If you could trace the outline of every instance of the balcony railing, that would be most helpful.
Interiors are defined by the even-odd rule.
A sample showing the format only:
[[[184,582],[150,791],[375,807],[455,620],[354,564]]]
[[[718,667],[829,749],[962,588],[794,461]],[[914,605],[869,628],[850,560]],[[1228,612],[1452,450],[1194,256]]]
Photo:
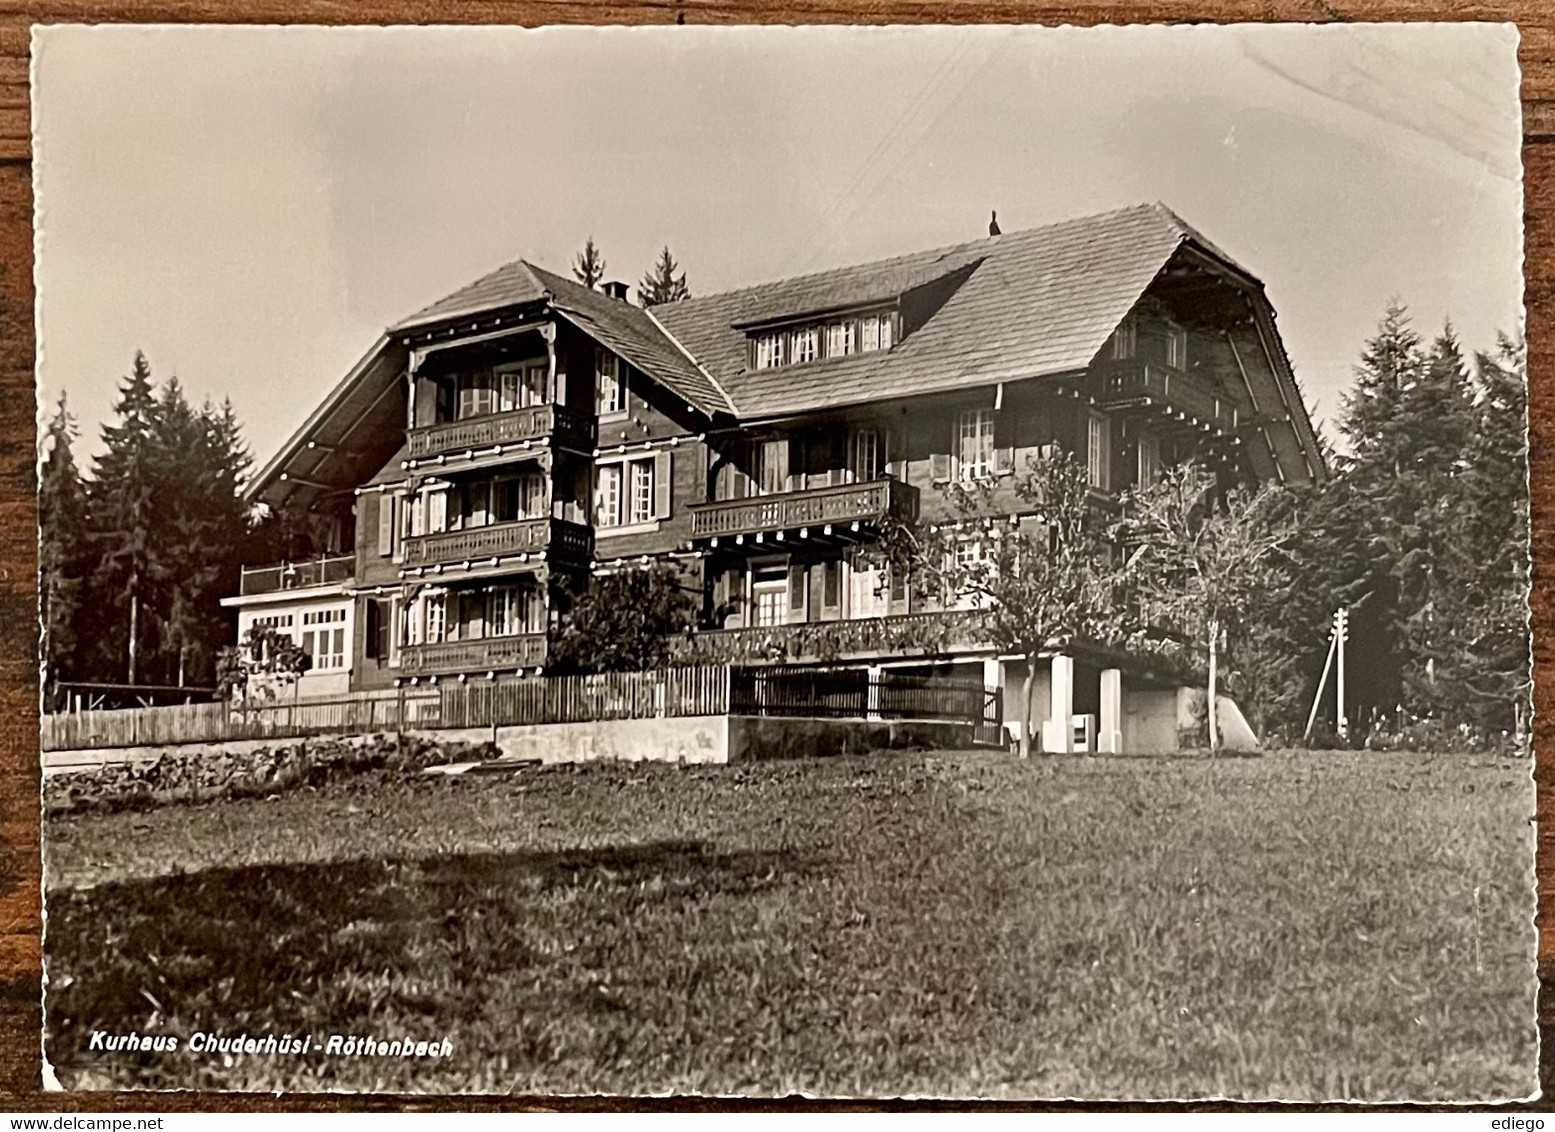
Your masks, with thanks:
[[[355,555],[321,557],[297,562],[284,561],[274,564],[254,567],[242,566],[240,577],[240,595],[247,596],[299,589],[348,581],[354,576]]]
[[[546,634],[536,633],[404,646],[401,651],[401,671],[408,675],[427,675],[466,672],[472,673],[542,667],[548,650]]]
[[[1154,403],[1185,412],[1199,420],[1227,430],[1235,429],[1239,422],[1239,412],[1233,401],[1217,393],[1210,383],[1202,377],[1156,363],[1137,360],[1106,364],[1095,376],[1097,401],[1104,407],[1113,407],[1147,398]]]
[[[591,533],[587,527],[555,518],[538,518],[490,525],[408,538],[405,543],[404,564],[409,567],[454,563],[525,554],[545,554],[577,561],[587,559],[591,550]]]
[[[832,662],[845,659],[891,656],[936,656],[957,648],[972,648],[989,644],[982,615],[976,611],[949,610],[880,617],[745,628],[699,631],[677,641],[676,663],[728,663],[810,661]]]
[[[498,446],[553,439],[560,444],[577,448],[592,448],[592,418],[556,405],[541,405],[523,409],[435,424],[412,429],[408,432],[408,454],[413,459],[423,459],[451,453],[476,452]]]
[[[708,538],[825,527],[857,522],[874,523],[892,516],[909,519],[916,515],[918,490],[893,478],[874,481],[691,505],[693,538]]]

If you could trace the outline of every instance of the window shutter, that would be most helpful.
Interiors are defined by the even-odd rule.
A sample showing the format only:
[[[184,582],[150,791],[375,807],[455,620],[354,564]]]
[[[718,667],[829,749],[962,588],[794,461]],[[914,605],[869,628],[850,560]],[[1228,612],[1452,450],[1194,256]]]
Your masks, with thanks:
[[[673,479],[673,454],[669,451],[660,451],[655,458],[655,499],[654,512],[655,518],[662,519],[669,518],[671,514]]]
[[[364,637],[364,656],[369,659],[376,658],[380,655],[378,636],[381,613],[379,603],[374,600],[370,599],[365,603],[366,623]]]
[[[378,552],[380,556],[388,556],[394,553],[396,525],[396,497],[384,490],[379,495],[378,505],[379,509]]]
[[[1003,475],[1013,473],[1015,464],[1015,456],[1013,448],[1004,447],[995,449],[994,456],[994,470],[997,475]]]
[[[822,564],[823,577],[822,592],[822,611],[834,614],[840,610],[841,602],[841,561],[829,561]]]
[[[807,620],[807,609],[808,576],[805,565],[791,564],[789,568],[789,613],[788,620],[792,623],[801,623]]]
[[[930,458],[931,481],[936,484],[945,483],[951,479],[951,456],[947,453],[933,453]]]

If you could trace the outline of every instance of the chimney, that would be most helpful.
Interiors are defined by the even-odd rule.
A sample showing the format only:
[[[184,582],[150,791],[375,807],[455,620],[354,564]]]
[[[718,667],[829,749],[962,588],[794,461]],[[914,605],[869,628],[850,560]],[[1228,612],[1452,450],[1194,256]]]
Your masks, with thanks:
[[[628,285],[624,282],[616,281],[602,283],[602,291],[607,297],[625,302],[628,297]]]

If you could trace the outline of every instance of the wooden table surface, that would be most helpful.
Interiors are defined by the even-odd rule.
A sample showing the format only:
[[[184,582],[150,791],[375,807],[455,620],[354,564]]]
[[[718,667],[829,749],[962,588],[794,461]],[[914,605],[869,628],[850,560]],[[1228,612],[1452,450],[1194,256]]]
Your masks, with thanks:
[[[40,1094],[41,933],[37,727],[34,337],[28,28],[38,22],[448,23],[559,24],[616,23],[1041,23],[1205,22],[1512,21],[1520,26],[1524,135],[1526,293],[1530,394],[1536,707],[1541,965],[1555,968],[1555,897],[1555,767],[1555,693],[1550,612],[1555,575],[1555,281],[1555,2],[1544,0],[1452,4],[1443,0],[1217,0],[1120,3],[993,0],[857,0],[642,0],[632,3],[567,0],[464,0],[458,4],[410,0],[296,0],[45,2],[0,1],[0,1110],[331,1109],[330,1097],[273,1098],[240,1096]],[[607,1101],[356,1099],[341,1108],[623,1108]],[[636,1102],[630,1108],[726,1108],[728,1102]],[[1545,1028],[1543,1080],[1555,1086],[1555,1037]],[[1541,1018],[1555,1015],[1550,993],[1541,993]]]

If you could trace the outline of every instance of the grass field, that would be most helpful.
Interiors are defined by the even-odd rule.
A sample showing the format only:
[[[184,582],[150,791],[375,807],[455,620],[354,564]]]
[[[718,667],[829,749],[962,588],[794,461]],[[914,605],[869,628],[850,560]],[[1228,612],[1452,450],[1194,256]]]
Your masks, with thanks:
[[[65,1087],[332,1088],[407,1091],[1124,1097],[1471,1099],[1522,1097],[1535,1091],[1532,788],[1524,762],[1406,754],[1284,754],[1252,759],[1108,759],[909,754],[742,767],[598,766],[435,781],[382,773],[278,798],[51,820],[48,824],[48,1055]],[[447,1060],[89,1052],[89,1034],[122,1033],[350,1034],[452,1041]]]

